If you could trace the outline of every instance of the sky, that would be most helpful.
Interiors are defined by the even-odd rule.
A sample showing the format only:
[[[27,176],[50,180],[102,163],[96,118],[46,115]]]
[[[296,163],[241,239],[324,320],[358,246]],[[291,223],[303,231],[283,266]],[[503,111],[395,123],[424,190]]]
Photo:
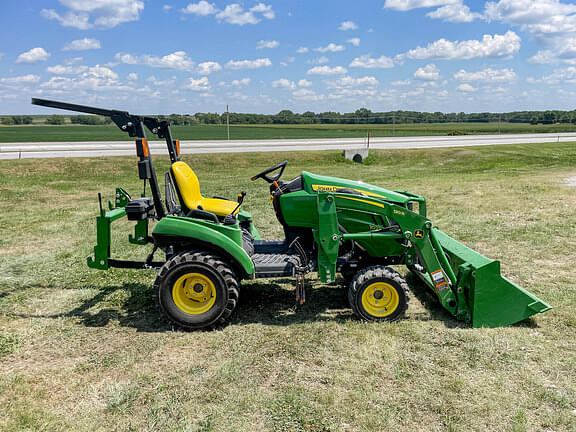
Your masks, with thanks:
[[[576,2],[564,0],[360,0],[202,0],[198,1],[168,0],[4,0],[0,17],[0,114],[43,114],[55,111],[30,105],[31,96],[148,114],[215,112],[229,111],[274,114],[286,108],[295,112],[351,112],[363,107],[376,111],[403,110],[453,112],[505,112],[517,110],[576,109]]]

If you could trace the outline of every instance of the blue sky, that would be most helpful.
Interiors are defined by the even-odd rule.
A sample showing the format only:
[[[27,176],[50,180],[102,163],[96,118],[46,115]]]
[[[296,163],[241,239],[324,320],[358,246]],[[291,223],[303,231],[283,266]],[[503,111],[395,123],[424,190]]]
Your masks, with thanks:
[[[354,2],[339,0],[229,0],[197,1],[167,0],[24,0],[4,2],[0,22],[0,114],[47,113],[46,109],[29,105],[30,97],[41,97],[146,113],[224,112],[227,103],[234,112],[276,113],[281,110],[351,112],[363,106],[374,111],[404,110],[455,112],[574,109],[576,98],[576,2],[556,0],[366,0]]]

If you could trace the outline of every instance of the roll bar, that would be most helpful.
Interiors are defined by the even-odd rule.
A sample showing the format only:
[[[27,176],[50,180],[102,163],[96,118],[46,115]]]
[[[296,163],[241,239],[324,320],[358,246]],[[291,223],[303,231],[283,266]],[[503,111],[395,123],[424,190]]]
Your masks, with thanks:
[[[155,206],[156,214],[158,219],[163,218],[166,214],[162,204],[160,190],[154,169],[146,138],[145,126],[154,134],[165,140],[172,164],[179,160],[179,143],[172,139],[169,121],[148,116],[134,115],[126,111],[111,110],[88,106],[44,99],[32,98],[31,103],[36,105],[109,117],[121,131],[128,133],[130,137],[136,137],[137,153],[140,158],[139,169],[140,178],[149,180]]]

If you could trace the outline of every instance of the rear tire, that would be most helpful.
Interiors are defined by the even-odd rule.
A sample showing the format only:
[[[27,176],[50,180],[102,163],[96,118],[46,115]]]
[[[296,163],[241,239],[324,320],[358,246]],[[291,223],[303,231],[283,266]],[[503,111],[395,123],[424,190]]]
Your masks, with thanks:
[[[241,228],[242,236],[242,246],[246,253],[251,257],[254,253],[255,249],[254,242],[254,238],[250,231],[245,228]]]
[[[236,307],[239,296],[239,284],[234,272],[218,257],[206,252],[183,252],[173,257],[164,264],[158,273],[154,286],[154,297],[160,312],[173,324],[178,327],[190,330],[204,328],[217,324],[223,324],[230,316]]]
[[[402,317],[405,313],[408,307],[410,296],[408,285],[402,276],[390,267],[380,266],[371,266],[359,271],[353,279],[348,291],[348,299],[353,312],[361,319],[372,321],[394,321]]]

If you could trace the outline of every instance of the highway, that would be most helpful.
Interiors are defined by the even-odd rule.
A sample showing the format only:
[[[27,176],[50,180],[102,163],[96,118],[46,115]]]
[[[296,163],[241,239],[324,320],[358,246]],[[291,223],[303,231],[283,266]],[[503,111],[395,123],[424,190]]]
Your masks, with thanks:
[[[406,149],[477,146],[512,144],[560,142],[569,142],[576,141],[576,133],[556,133],[548,134],[473,135],[455,136],[371,137],[369,145],[369,149]],[[214,153],[292,151],[321,150],[339,150],[367,148],[367,138],[346,138],[341,139],[239,140],[227,141],[223,140],[205,141],[181,141],[181,154]],[[94,157],[135,155],[135,146],[133,141],[108,141],[106,142],[42,142],[20,143],[0,143],[0,159],[48,158],[67,157]],[[165,154],[167,150],[163,141],[149,141],[152,154]]]

